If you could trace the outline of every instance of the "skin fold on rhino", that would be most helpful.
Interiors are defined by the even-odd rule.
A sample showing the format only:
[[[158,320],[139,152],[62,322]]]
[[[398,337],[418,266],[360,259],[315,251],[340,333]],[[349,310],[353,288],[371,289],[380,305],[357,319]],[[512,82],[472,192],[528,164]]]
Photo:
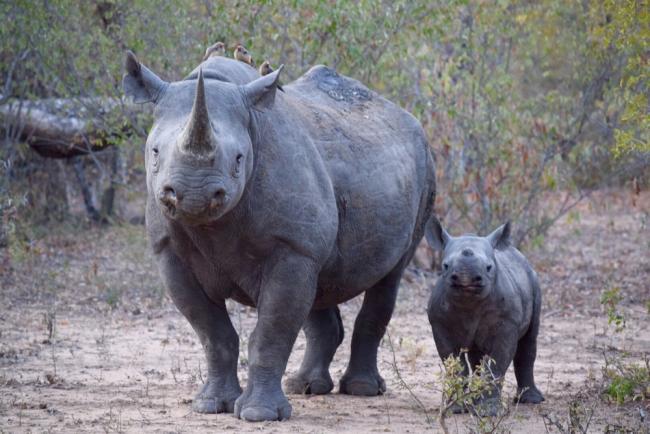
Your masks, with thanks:
[[[377,368],[377,348],[392,314],[400,278],[425,230],[435,195],[434,163],[422,127],[414,117],[359,83],[323,66],[316,66],[291,84],[283,85],[285,92],[276,92],[280,69],[262,78],[252,67],[225,57],[210,57],[182,81],[166,83],[128,53],[123,84],[126,95],[155,105],[153,125],[146,143],[147,198],[146,227],[164,283],[180,312],[187,318],[201,340],[208,363],[208,378],[192,403],[195,412],[231,412],[248,421],[287,419],[292,410],[280,384],[297,333],[303,327],[307,342],[305,357],[297,375],[285,381],[288,393],[324,394],[334,389],[328,366],[344,335],[338,304],[365,292],[363,304],[355,323],[349,365],[339,384],[340,393],[375,396],[386,390]],[[257,309],[257,323],[249,339],[249,381],[243,393],[237,377],[239,341],[224,304],[228,297]]]

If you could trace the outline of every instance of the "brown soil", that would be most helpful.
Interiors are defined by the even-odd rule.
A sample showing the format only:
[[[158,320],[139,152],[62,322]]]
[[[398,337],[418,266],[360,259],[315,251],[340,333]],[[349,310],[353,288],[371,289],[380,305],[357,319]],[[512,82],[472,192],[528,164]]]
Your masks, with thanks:
[[[290,421],[255,424],[243,422],[229,414],[202,415],[191,412],[191,399],[205,375],[205,361],[196,336],[164,293],[145,242],[142,226],[125,226],[58,231],[27,247],[0,253],[0,432],[53,431],[57,432],[146,431],[179,432],[439,432],[440,365],[424,310],[434,274],[410,268],[404,278],[394,317],[379,352],[379,368],[387,383],[388,393],[374,398],[349,397],[335,393],[325,396],[288,396],[294,408]],[[551,414],[566,426],[571,401],[592,415],[590,433],[623,426],[635,432],[650,431],[650,402],[642,401],[618,406],[601,399],[605,356],[639,361],[650,354],[650,325],[647,302],[650,298],[649,225],[650,195],[632,196],[626,192],[607,192],[593,196],[553,227],[542,247],[527,253],[541,277],[545,297],[536,371],[537,382],[547,401],[539,406],[514,406],[500,427],[514,432],[541,433],[547,431],[542,414]],[[229,310],[242,339],[239,375],[242,385],[246,384],[246,342],[255,322],[255,311],[229,302]],[[352,325],[361,300],[356,298],[341,307],[347,335],[330,369],[335,382],[342,374],[348,357]],[[624,298],[619,307],[626,319],[626,328],[617,334],[610,325],[599,300],[604,290],[619,287]],[[450,432],[466,432],[477,427],[469,415],[447,417]],[[286,373],[291,374],[297,371],[304,349],[304,336],[299,336]],[[515,390],[512,368],[507,377],[504,392],[512,397]]]

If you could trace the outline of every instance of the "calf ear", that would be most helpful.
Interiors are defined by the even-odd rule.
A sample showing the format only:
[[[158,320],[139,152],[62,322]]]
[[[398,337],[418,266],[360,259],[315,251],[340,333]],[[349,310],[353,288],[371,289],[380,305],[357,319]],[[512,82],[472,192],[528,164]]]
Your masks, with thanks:
[[[135,55],[131,51],[127,51],[125,61],[125,73],[122,80],[123,91],[127,97],[133,97],[134,102],[139,103],[151,102],[156,103],[163,91],[168,84],[162,80],[155,74],[139,62]]]
[[[511,225],[509,221],[503,225],[498,228],[486,237],[494,249],[504,249],[510,245],[510,232]]]
[[[442,228],[441,224],[435,216],[431,216],[427,222],[425,226],[425,235],[428,243],[434,250],[438,250],[442,251],[446,246],[450,237],[446,230]]]
[[[278,88],[279,76],[284,66],[282,64],[276,71],[261,77],[243,86],[243,90],[246,97],[247,102],[250,107],[260,111],[264,111],[269,109],[273,106],[277,88]]]

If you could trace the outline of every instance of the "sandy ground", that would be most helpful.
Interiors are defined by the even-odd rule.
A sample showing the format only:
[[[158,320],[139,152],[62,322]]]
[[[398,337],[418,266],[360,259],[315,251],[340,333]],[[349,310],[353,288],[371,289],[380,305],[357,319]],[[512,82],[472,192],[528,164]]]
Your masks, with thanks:
[[[228,414],[202,415],[191,412],[191,399],[205,375],[205,361],[196,336],[161,289],[141,227],[127,225],[101,229],[63,230],[29,247],[29,252],[0,252],[0,432],[260,432],[439,432],[440,378],[441,368],[424,310],[435,274],[410,267],[404,278],[396,310],[379,353],[379,367],[389,389],[385,395],[372,398],[349,397],[335,393],[325,396],[288,395],[294,410],[290,421],[254,424],[243,422]],[[550,414],[567,426],[569,403],[573,402],[592,415],[589,433],[625,427],[632,432],[650,432],[650,403],[646,401],[617,406],[600,398],[605,356],[639,360],[650,355],[650,322],[646,302],[650,299],[649,222],[650,194],[634,197],[624,191],[596,195],[552,228],[542,247],[527,254],[539,272],[545,296],[536,372],[537,383],[547,398],[542,405],[512,407],[510,413],[501,423],[500,430],[529,433],[558,432],[557,428],[546,427],[542,414]],[[240,381],[246,384],[246,343],[255,322],[255,311],[229,302],[230,315],[241,336]],[[347,335],[334,360],[330,371],[336,382],[346,367],[353,321],[362,301],[359,297],[341,307]],[[603,290],[619,287],[624,297],[620,307],[626,318],[626,329],[615,334],[599,301]],[[467,432],[478,427],[469,415],[447,417],[450,432]],[[296,373],[304,350],[304,336],[298,337],[286,374]],[[514,375],[509,369],[504,394],[512,396],[515,390]]]

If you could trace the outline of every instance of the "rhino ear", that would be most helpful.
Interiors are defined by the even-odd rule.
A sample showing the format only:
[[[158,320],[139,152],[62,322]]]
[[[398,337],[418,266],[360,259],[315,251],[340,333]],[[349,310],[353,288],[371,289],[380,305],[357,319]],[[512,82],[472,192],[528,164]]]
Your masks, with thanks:
[[[427,222],[425,226],[425,234],[427,241],[431,248],[442,251],[446,246],[448,242],[451,237],[447,232],[441,225],[439,221],[435,216],[431,216]]]
[[[131,51],[127,51],[125,61],[125,73],[122,80],[123,90],[126,96],[133,97],[134,102],[139,103],[151,102],[156,103],[163,91],[168,84],[162,80],[155,74],[139,62],[135,55]]]
[[[511,227],[510,220],[503,225],[498,228],[486,237],[494,249],[503,249],[507,248],[510,244],[510,239]]]
[[[269,109],[273,106],[275,97],[279,82],[279,76],[284,66],[282,64],[277,70],[267,75],[261,77],[243,86],[243,90],[250,107],[260,111],[264,111]]]

